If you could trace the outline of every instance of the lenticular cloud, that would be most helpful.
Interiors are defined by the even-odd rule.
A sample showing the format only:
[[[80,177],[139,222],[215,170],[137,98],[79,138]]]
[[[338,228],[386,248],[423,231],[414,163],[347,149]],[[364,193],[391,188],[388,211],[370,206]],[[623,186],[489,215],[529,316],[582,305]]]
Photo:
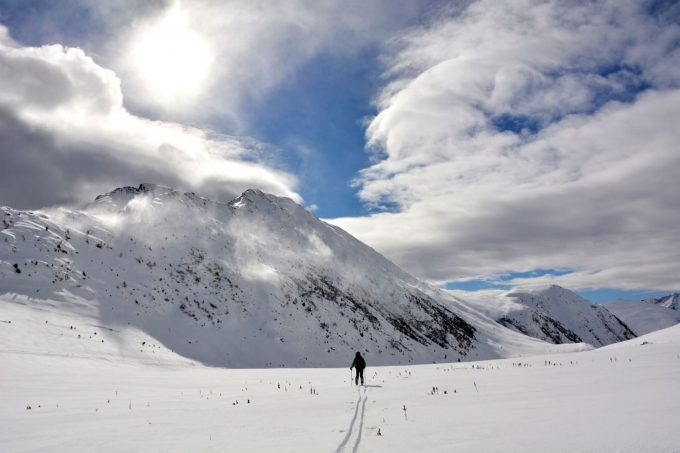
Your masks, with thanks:
[[[680,173],[677,122],[680,117],[680,51],[677,44],[680,31],[667,16],[671,10],[645,8],[637,2],[559,2],[529,1],[506,3],[483,1],[439,18],[399,40],[387,57],[389,82],[377,98],[378,113],[367,128],[368,144],[377,161],[356,178],[362,200],[384,212],[364,218],[341,219],[336,222],[418,275],[438,282],[540,268],[570,268],[578,271],[555,279],[572,287],[670,288],[679,285],[673,271],[680,262],[680,241],[672,226],[679,223],[678,199],[671,185],[654,184],[650,181],[677,180]]]

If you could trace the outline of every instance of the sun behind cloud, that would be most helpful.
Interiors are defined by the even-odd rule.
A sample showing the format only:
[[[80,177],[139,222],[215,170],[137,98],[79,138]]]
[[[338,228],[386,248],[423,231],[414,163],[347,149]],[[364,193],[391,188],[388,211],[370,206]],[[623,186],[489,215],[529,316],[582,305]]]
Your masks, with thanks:
[[[137,77],[148,93],[157,103],[166,108],[183,106],[197,99],[207,88],[213,61],[213,54],[209,42],[197,31],[191,27],[188,14],[182,8],[180,2],[176,2],[160,17],[138,31],[133,38],[130,51],[131,62]]]

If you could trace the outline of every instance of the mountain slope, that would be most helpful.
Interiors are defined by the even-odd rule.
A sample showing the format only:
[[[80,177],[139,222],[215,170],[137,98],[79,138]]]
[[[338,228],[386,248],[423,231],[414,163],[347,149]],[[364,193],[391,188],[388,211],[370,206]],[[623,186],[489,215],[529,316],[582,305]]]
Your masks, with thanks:
[[[606,303],[606,308],[625,323],[638,335],[642,335],[672,326],[680,323],[680,312],[677,308],[677,294],[640,301],[619,300]]]
[[[144,183],[138,187],[124,187],[100,196],[82,211],[61,209],[45,212],[27,212],[4,208],[0,247],[0,294],[21,296],[3,297],[3,304],[16,300],[30,308],[55,307],[97,318],[100,324],[110,329],[137,329],[172,351],[207,364],[232,367],[327,366],[346,362],[357,349],[366,352],[372,364],[422,363],[445,360],[488,358],[547,351],[547,344],[511,332],[475,310],[456,301],[443,305],[451,297],[415,279],[342,230],[321,221],[290,200],[250,190],[227,204],[162,187]]]
[[[556,285],[545,287],[514,290],[503,294],[472,300],[475,306],[506,327],[533,337],[557,344],[583,342],[598,347],[633,338],[635,334],[622,322],[603,307],[591,303],[571,291]]]

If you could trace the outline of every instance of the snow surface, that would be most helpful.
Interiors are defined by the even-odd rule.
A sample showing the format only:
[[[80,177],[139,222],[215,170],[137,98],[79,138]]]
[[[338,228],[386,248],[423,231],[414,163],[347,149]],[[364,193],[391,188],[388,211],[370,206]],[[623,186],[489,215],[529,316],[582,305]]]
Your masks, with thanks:
[[[66,314],[59,304],[37,306],[23,296],[4,296],[0,307],[0,427],[0,452],[51,451],[136,451],[181,452],[191,451],[288,452],[453,452],[680,452],[680,431],[676,428],[680,402],[680,326],[596,350],[582,352],[476,362],[384,367],[372,367],[374,356],[367,355],[366,386],[357,388],[350,381],[350,354],[345,359],[345,367],[328,369],[227,369],[204,366],[169,351],[134,326],[110,330],[74,304]]]
[[[673,295],[663,298],[640,301],[619,300],[610,302],[605,305],[606,308],[629,326],[637,335],[641,335],[672,326],[680,323],[680,311],[671,307],[673,302]],[[662,301],[662,303],[655,303],[651,301]],[[668,302],[668,306],[664,305],[663,302]]]

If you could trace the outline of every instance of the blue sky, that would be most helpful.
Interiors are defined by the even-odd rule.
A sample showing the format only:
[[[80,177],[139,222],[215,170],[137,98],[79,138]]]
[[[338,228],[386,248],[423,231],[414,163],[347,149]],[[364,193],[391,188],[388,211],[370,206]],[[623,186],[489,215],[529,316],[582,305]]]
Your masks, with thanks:
[[[379,71],[375,64],[376,52],[368,50],[357,58],[348,59],[319,56],[302,67],[299,72],[266,97],[249,115],[257,119],[248,133],[281,147],[286,154],[287,164],[297,173],[304,174],[304,182],[299,191],[308,204],[318,205],[315,215],[324,218],[329,218],[362,214],[367,211],[350,184],[358,172],[369,164],[368,156],[364,151],[364,119],[375,113],[369,101],[377,86]]]
[[[526,0],[511,2],[402,1],[372,0],[367,2],[253,1],[34,1],[0,0],[0,25],[5,27],[2,61],[10,71],[2,84],[1,113],[7,127],[0,151],[5,161],[0,203],[29,208],[87,201],[99,191],[147,180],[172,185],[216,198],[228,198],[251,186],[296,199],[320,217],[341,226],[413,274],[450,289],[472,290],[554,283],[570,288],[598,303],[617,298],[637,299],[680,289],[677,268],[680,263],[680,194],[673,183],[680,175],[677,122],[680,118],[680,8],[675,1],[621,1],[569,2]],[[17,190],[20,173],[38,182],[28,190]]]

